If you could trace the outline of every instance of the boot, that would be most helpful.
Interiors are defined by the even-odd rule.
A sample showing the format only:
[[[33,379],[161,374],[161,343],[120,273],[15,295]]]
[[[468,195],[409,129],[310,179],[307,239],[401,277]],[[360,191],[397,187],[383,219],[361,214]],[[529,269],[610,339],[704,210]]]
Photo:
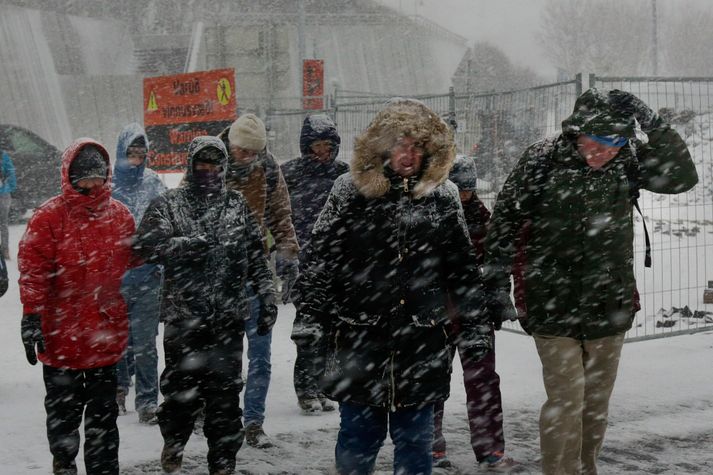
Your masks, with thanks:
[[[323,408],[321,403],[318,398],[304,398],[302,399],[298,399],[298,404],[301,410],[302,414],[307,415],[317,415],[322,412]]]
[[[123,388],[117,388],[116,400],[118,408],[119,415],[127,415],[126,402],[127,391]]]
[[[161,466],[165,474],[173,474],[179,472],[181,469],[182,464],[183,450],[169,445],[164,444],[161,455]]]
[[[324,412],[330,412],[335,410],[335,406],[332,401],[324,397],[319,397],[319,401],[321,405],[321,410]]]
[[[68,462],[64,462],[60,461],[55,457],[53,460],[53,475],[77,475],[78,472],[75,461]]]
[[[155,407],[151,407],[143,409],[138,411],[139,415],[139,423],[147,425],[154,425],[158,424],[157,411]]]
[[[265,433],[261,424],[248,424],[245,429],[245,440],[247,444],[253,447],[262,449],[267,448],[273,447],[274,445],[270,439]]]

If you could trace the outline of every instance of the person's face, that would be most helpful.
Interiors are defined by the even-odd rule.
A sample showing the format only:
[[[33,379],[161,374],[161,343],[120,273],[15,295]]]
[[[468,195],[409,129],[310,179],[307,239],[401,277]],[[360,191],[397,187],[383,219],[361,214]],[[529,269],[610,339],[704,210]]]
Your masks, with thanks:
[[[76,187],[86,190],[92,190],[96,188],[101,188],[104,184],[106,180],[101,178],[84,178],[76,182]]]
[[[213,173],[221,173],[222,169],[221,165],[213,163],[209,163],[200,161],[194,163],[194,171],[203,171]]]
[[[254,161],[257,157],[257,152],[245,149],[240,147],[236,145],[230,145],[230,149],[229,149],[231,157],[236,164],[242,165],[246,165]]]
[[[424,152],[423,148],[417,145],[415,139],[411,137],[400,137],[390,151],[390,156],[389,165],[395,172],[402,177],[407,178],[412,176],[419,172],[422,164]]]
[[[147,147],[138,147],[130,146],[127,150],[127,159],[128,163],[132,166],[137,167],[143,164],[145,160],[147,153]]]
[[[610,161],[614,159],[622,147],[613,147],[600,143],[585,135],[580,135],[577,139],[577,147],[578,151],[592,169],[597,170],[603,167]]]
[[[326,162],[331,159],[332,147],[332,143],[328,140],[319,140],[314,142],[309,146],[316,160],[320,162]]]
[[[459,194],[461,203],[466,203],[470,201],[472,199],[473,195],[473,191],[471,191],[459,190]]]

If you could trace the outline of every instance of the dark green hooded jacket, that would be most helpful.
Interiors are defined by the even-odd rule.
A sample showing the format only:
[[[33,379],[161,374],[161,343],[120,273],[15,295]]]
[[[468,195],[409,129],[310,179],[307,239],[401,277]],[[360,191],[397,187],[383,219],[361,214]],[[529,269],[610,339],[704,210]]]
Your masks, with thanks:
[[[648,144],[641,144],[638,123],[633,118],[617,114],[603,94],[591,88],[578,99],[573,114],[563,121],[561,135],[534,144],[527,149],[508,178],[497,199],[486,242],[485,274],[491,285],[509,289],[510,275],[514,275],[516,303],[520,321],[529,333],[587,339],[606,337],[628,330],[639,307],[633,268],[633,229],[631,189],[637,187],[657,193],[674,194],[687,191],[697,183],[698,177],[686,145],[675,130],[657,120],[653,129],[648,131]],[[598,170],[591,169],[577,150],[576,141],[580,133],[600,135],[624,135],[630,139],[614,159]]]

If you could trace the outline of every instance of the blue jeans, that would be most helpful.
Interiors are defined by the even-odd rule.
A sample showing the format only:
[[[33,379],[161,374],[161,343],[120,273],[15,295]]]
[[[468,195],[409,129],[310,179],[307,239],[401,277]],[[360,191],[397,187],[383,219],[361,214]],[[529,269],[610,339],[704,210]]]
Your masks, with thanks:
[[[384,408],[358,405],[349,403],[340,403],[339,408],[341,419],[335,452],[337,472],[341,475],[367,475],[373,472],[378,453],[386,437],[387,429],[394,444],[394,455],[393,468],[395,474],[406,475],[428,475],[432,474],[433,403],[418,409],[401,409],[391,412]]]
[[[262,336],[257,335],[257,324],[259,313],[259,300],[249,285],[245,289],[249,300],[249,315],[245,322],[245,327],[248,343],[247,357],[248,361],[248,372],[245,386],[244,403],[244,425],[255,424],[262,425],[265,417],[265,406],[271,375],[271,347],[272,333]]]
[[[128,369],[129,363],[128,359],[133,352],[136,381],[136,390],[135,407],[137,411],[156,409],[158,397],[158,357],[156,343],[159,322],[161,278],[157,275],[137,281],[125,278],[122,293],[127,304],[130,324],[130,340],[132,347],[117,364],[118,387],[128,392],[130,377]]]

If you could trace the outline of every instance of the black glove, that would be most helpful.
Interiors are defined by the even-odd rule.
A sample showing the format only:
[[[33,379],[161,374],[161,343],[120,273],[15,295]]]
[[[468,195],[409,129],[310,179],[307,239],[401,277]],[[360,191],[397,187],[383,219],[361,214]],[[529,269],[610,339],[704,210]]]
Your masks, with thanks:
[[[494,342],[491,325],[482,324],[480,325],[468,325],[461,327],[460,332],[456,338],[456,342],[463,357],[473,362],[481,361],[489,352],[493,350]]]
[[[663,121],[656,112],[655,112],[638,97],[628,92],[615,89],[609,92],[609,101],[612,108],[617,112],[625,116],[634,117],[639,123],[642,131],[647,133],[661,126]]]
[[[504,290],[497,290],[492,292],[487,305],[488,320],[491,321],[495,330],[500,330],[504,321],[513,321],[517,320],[517,311],[508,292]]]
[[[270,333],[276,321],[278,310],[274,295],[271,294],[266,297],[260,297],[260,305],[257,326],[257,334],[260,336],[264,336]]]
[[[21,323],[21,336],[28,362],[34,366],[37,362],[37,356],[35,350],[35,345],[37,345],[37,352],[42,353],[45,351],[44,343],[45,343],[41,328],[41,316],[38,314],[27,314],[23,316]]]
[[[183,258],[188,259],[195,260],[203,258],[206,256],[211,246],[211,243],[206,235],[200,234],[202,235],[175,237],[171,238],[171,245],[175,250],[176,254]]]
[[[287,305],[291,300],[291,294],[299,275],[299,260],[295,258],[293,259],[288,259],[278,256],[276,262],[276,273],[282,283],[282,303]]]

